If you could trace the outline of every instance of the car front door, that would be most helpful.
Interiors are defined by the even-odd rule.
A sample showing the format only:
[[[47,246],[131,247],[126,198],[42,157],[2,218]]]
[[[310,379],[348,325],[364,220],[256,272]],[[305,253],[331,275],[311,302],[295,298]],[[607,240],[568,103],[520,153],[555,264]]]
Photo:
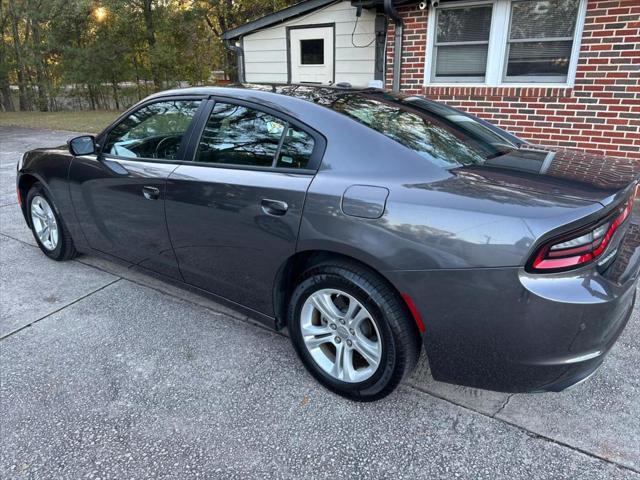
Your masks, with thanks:
[[[69,174],[73,204],[87,242],[92,248],[145,268],[176,278],[181,279],[166,227],[164,200],[166,180],[182,159],[194,124],[193,120],[199,115],[206,100],[198,98],[184,98],[179,97],[153,101],[137,108],[98,138],[100,153],[96,155],[80,156],[73,159]]]
[[[193,163],[180,165],[168,178],[166,196],[167,222],[172,243],[185,281],[267,315],[273,315],[273,282],[282,263],[295,252],[297,237],[306,193],[324,150],[324,139],[308,128],[275,112],[241,102],[221,100],[211,105],[211,112],[203,125],[201,137],[193,147]]]

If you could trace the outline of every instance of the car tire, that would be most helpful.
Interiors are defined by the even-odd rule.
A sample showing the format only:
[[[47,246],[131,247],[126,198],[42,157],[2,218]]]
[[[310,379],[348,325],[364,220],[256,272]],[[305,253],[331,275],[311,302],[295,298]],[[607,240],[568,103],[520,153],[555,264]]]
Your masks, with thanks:
[[[387,396],[412,372],[418,360],[421,349],[420,334],[406,305],[399,295],[388,283],[372,270],[347,261],[334,261],[313,266],[303,274],[291,297],[287,313],[287,324],[290,337],[296,352],[309,372],[323,385],[334,392],[349,399],[360,401],[374,401]]]
[[[72,238],[61,217],[59,211],[48,193],[40,182],[36,182],[31,188],[28,193],[26,201],[26,210],[29,220],[29,224],[36,242],[44,254],[50,258],[59,261],[70,260],[76,256],[77,252],[74,246]],[[51,232],[55,226],[55,238]]]

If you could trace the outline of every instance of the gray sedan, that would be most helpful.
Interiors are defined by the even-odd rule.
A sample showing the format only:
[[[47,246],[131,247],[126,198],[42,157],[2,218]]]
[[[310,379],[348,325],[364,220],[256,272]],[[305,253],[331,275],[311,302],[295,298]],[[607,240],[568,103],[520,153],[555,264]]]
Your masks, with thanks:
[[[247,85],[236,88],[191,88],[158,93],[138,103],[97,136],[76,137],[66,146],[28,151],[18,164],[17,187],[23,214],[45,256],[64,261],[82,252],[91,252],[139,266],[160,277],[234,306],[274,329],[287,328],[295,350],[311,374],[331,390],[357,400],[376,400],[390,393],[410,373],[424,347],[435,380],[509,392],[560,390],[587,378],[599,366],[627,323],[633,306],[640,265],[640,228],[631,221],[639,175],[632,162],[531,145],[480,119],[422,97],[395,95],[380,90],[280,85]]]

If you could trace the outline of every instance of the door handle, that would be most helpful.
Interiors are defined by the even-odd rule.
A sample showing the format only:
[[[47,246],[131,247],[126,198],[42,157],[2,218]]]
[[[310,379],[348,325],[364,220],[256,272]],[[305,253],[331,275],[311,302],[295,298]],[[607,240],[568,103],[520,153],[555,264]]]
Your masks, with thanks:
[[[146,199],[152,200],[156,200],[158,199],[160,195],[160,191],[158,188],[150,186],[144,186],[142,189],[143,194]]]
[[[261,202],[262,209],[266,214],[276,216],[281,216],[287,213],[288,208],[288,204],[283,201],[268,199],[263,199]]]

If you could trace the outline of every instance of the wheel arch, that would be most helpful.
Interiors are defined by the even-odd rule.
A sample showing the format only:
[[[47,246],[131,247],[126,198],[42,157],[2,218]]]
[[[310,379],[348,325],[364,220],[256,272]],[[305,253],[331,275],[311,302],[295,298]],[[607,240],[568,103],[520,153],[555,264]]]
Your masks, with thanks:
[[[349,263],[368,270],[381,278],[398,297],[407,309],[407,313],[412,317],[419,331],[419,325],[411,306],[407,304],[405,297],[399,289],[380,269],[363,259],[328,249],[310,249],[296,252],[284,261],[277,273],[273,289],[273,300],[276,328],[281,330],[286,324],[286,313],[289,300],[300,276],[306,271],[316,265],[332,260]]]
[[[24,217],[29,227],[31,227],[31,221],[27,212],[26,207],[27,197],[28,193],[35,183],[40,182],[45,190],[49,191],[46,186],[42,179],[35,175],[30,173],[22,173],[19,178],[17,187],[19,191],[21,201],[20,203],[20,207]]]

